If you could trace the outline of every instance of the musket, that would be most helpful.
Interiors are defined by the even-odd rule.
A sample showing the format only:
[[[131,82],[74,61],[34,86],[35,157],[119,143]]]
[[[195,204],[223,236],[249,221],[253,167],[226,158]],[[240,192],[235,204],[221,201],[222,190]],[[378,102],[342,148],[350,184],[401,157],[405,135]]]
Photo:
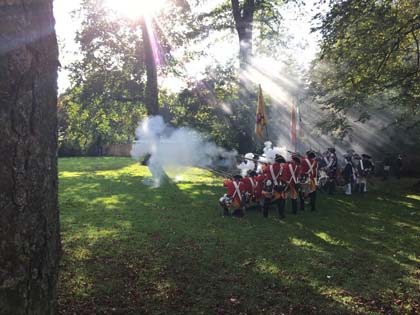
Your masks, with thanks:
[[[260,162],[259,159],[255,159],[247,158],[243,155],[236,155],[239,157],[245,160],[247,160],[255,162]],[[259,156],[258,154],[257,156]]]
[[[202,168],[215,173],[221,176],[226,177],[232,179],[233,179],[233,175],[227,172],[226,172],[219,170],[214,169],[205,167],[202,167]]]
[[[287,150],[287,152],[292,154],[295,155],[299,156],[300,157],[305,157],[303,155],[297,152],[292,152],[294,151]]]

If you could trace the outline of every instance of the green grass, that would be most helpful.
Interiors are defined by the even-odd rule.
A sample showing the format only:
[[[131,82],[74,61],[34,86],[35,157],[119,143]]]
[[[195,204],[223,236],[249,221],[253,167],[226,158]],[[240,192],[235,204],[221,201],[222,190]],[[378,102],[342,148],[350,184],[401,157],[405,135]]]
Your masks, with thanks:
[[[410,191],[414,179],[377,181],[366,196],[320,195],[317,212],[303,212],[296,216],[290,215],[290,204],[287,205],[287,217],[284,223],[278,220],[273,208],[267,220],[256,210],[249,210],[244,219],[223,218],[217,200],[224,192],[220,178],[200,169],[184,169],[181,180],[153,189],[142,182],[151,175],[148,170],[127,158],[72,158],[59,160],[60,180],[59,191],[63,252],[59,285],[59,306],[61,314],[248,314],[413,314],[419,313],[420,271],[420,194]],[[169,174],[174,178],[177,172],[173,171]]]

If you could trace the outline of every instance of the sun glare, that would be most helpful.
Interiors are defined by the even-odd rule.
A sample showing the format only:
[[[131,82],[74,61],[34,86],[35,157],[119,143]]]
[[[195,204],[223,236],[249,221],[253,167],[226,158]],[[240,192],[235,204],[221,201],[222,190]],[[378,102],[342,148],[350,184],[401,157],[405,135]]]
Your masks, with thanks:
[[[141,17],[141,16],[150,17],[160,9],[162,8],[166,0],[106,0],[107,6],[112,10],[119,14],[131,19],[135,19]]]

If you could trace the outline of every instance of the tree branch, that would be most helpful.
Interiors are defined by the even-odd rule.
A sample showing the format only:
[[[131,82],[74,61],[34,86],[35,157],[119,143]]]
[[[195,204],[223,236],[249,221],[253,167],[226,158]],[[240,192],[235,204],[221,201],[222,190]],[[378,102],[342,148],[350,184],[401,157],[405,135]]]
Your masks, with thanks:
[[[232,6],[232,11],[236,26],[237,27],[241,24],[242,18],[240,10],[239,0],[231,0]]]
[[[419,69],[420,65],[420,56],[419,41],[414,31],[412,31],[412,35],[416,43],[417,53],[417,66]]]

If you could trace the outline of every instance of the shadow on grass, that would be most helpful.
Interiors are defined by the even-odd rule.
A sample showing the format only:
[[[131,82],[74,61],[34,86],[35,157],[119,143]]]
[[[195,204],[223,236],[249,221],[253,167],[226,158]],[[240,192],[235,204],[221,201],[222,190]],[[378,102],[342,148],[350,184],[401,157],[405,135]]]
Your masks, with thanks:
[[[61,272],[59,301],[61,314],[321,314],[341,314],[399,312],[415,307],[418,285],[415,281],[416,264],[418,257],[418,209],[413,216],[410,206],[400,203],[409,202],[419,209],[420,202],[403,196],[383,196],[376,192],[364,197],[321,196],[318,213],[301,213],[297,216],[288,215],[285,222],[276,221],[273,210],[269,219],[263,219],[258,211],[249,211],[244,219],[222,218],[217,203],[218,197],[225,191],[212,182],[193,176],[177,183],[170,182],[156,189],[143,185],[143,179],[147,177],[147,171],[134,172],[129,160],[115,160],[105,161],[97,170],[93,164],[85,173],[71,163],[61,168],[62,172],[82,172],[76,176],[60,177],[60,200],[64,253]]]

